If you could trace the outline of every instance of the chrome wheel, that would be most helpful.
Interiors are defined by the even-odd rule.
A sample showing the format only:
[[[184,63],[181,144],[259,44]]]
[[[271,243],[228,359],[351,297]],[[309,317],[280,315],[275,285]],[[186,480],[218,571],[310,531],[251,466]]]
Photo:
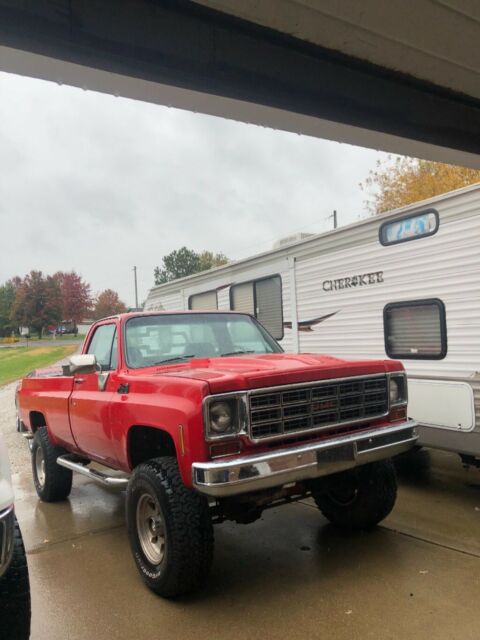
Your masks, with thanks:
[[[43,452],[42,447],[38,446],[35,452],[35,468],[37,481],[41,488],[45,483],[45,461]]]
[[[153,565],[159,565],[164,558],[166,546],[166,538],[164,522],[161,510],[157,499],[151,495],[147,493],[141,496],[137,504],[136,513],[136,524],[138,537],[142,551],[149,562]]]

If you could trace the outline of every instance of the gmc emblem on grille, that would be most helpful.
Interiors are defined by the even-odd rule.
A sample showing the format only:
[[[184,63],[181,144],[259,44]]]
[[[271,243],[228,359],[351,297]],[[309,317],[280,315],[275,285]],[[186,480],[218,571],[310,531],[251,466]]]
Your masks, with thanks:
[[[336,409],[337,405],[336,400],[332,399],[331,400],[327,400],[322,402],[313,402],[312,405],[312,411],[316,412],[319,411],[331,409]]]

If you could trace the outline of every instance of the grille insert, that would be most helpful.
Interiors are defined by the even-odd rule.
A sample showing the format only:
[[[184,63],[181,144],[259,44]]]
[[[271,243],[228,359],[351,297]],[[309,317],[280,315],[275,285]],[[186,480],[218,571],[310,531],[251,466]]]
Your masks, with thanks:
[[[383,375],[360,379],[344,380],[336,383],[331,381],[310,385],[291,387],[286,386],[284,390],[277,390],[270,392],[253,392],[249,398],[250,432],[252,439],[265,439],[314,430],[333,428],[344,423],[368,420],[385,415],[388,409],[387,377]]]

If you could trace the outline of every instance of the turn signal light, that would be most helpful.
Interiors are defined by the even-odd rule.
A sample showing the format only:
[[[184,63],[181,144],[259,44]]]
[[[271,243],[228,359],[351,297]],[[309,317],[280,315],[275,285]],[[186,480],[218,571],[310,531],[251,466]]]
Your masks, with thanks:
[[[390,421],[403,420],[407,418],[407,412],[406,407],[393,407],[390,411],[389,416]]]
[[[238,454],[241,448],[239,442],[229,442],[225,443],[212,444],[210,447],[210,456],[213,458],[218,457]]]

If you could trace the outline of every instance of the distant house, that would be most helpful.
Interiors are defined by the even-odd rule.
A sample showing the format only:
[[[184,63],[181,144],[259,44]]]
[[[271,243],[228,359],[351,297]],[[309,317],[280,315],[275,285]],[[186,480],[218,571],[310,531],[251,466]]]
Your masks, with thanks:
[[[86,334],[90,328],[94,321],[93,319],[85,319],[83,320],[77,324],[78,330],[78,334],[81,335],[86,335]]]

